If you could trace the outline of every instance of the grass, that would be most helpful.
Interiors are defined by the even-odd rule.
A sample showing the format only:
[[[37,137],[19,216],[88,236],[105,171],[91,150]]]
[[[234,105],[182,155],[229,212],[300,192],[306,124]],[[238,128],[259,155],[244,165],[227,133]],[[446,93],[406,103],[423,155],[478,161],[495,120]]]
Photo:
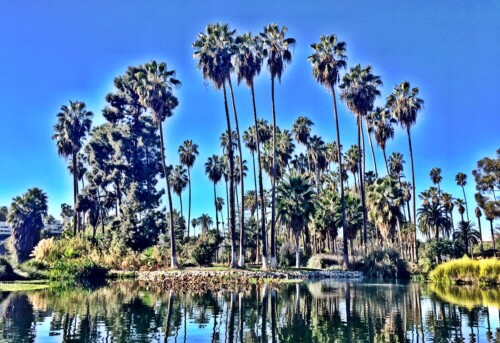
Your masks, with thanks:
[[[28,291],[39,290],[44,289],[50,287],[49,283],[45,280],[31,280],[33,281],[11,282],[0,282],[0,291],[3,292]]]
[[[466,256],[462,258],[448,261],[436,267],[429,275],[430,280],[435,283],[456,284],[500,284],[500,261],[495,258],[480,260],[473,260]]]
[[[267,284],[271,283],[276,284],[296,284],[304,282],[304,280],[302,279],[282,279],[262,278],[250,278],[249,281],[252,284],[260,284],[262,283]]]

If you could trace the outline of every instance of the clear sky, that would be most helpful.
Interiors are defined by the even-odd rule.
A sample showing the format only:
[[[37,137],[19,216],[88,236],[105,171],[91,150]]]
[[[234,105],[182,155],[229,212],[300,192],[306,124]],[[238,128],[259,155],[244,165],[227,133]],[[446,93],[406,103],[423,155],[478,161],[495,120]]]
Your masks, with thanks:
[[[169,69],[175,69],[183,85],[176,93],[181,104],[165,125],[168,163],[178,163],[177,148],[187,138],[200,145],[200,154],[193,171],[193,215],[197,216],[204,212],[214,215],[211,184],[204,174],[203,165],[210,154],[220,154],[219,137],[225,126],[222,95],[204,82],[192,56],[192,43],[209,22],[227,22],[240,33],[250,31],[256,35],[268,23],[274,22],[289,27],[288,35],[297,39],[292,60],[276,90],[277,125],[289,128],[296,117],[303,115],[310,117],[316,124],[312,131],[328,141],[333,141],[335,130],[330,96],[313,80],[307,58],[311,53],[310,44],[319,40],[320,35],[334,33],[347,43],[348,66],[371,64],[383,81],[381,105],[396,83],[406,80],[420,89],[425,105],[412,132],[416,171],[417,194],[430,186],[429,171],[434,166],[442,167],[442,189],[458,197],[462,194],[454,180],[457,171],[465,172],[469,178],[466,189],[471,217],[476,206],[473,199],[474,183],[471,173],[480,158],[494,155],[500,144],[500,77],[500,2],[494,0],[472,1],[354,1],[208,1],[117,1],[88,0],[84,1],[0,1],[0,205],[10,205],[11,199],[35,185],[44,189],[49,197],[49,212],[58,217],[61,203],[72,203],[71,177],[51,138],[59,107],[71,100],[84,101],[95,114],[95,124],[102,123],[101,111],[105,104],[105,94],[113,90],[113,78],[125,72],[128,66],[142,64],[154,59],[167,62]],[[256,82],[258,115],[271,120],[270,77],[265,68]],[[241,86],[235,91],[241,128],[247,129],[252,123],[250,95],[247,87]],[[344,105],[339,103],[342,144],[347,148],[356,141],[355,121]],[[410,176],[407,136],[398,128],[395,140],[388,143],[388,155],[393,151],[402,152],[407,160],[406,175]],[[382,155],[379,149],[376,153],[382,171]],[[371,156],[367,155],[367,167],[371,169]],[[248,190],[254,179],[248,178]]]

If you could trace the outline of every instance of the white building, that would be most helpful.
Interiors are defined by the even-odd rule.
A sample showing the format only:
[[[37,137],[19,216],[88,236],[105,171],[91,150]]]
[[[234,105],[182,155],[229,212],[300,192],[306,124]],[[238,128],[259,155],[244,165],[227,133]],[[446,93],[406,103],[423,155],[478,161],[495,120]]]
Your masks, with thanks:
[[[59,235],[62,233],[63,225],[60,221],[56,220],[53,224],[50,224],[44,223],[44,229],[49,231],[48,232],[52,235]],[[10,225],[6,222],[0,222],[0,236],[10,235],[11,233],[11,229]]]

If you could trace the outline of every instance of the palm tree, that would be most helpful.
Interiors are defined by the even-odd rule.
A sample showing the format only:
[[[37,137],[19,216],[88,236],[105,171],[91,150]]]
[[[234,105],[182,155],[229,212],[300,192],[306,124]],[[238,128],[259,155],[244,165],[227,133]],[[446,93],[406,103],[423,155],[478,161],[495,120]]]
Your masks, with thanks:
[[[227,99],[226,82],[230,78],[230,74],[232,67],[231,60],[233,53],[234,46],[232,41],[232,37],[234,33],[227,24],[216,23],[207,25],[206,33],[200,33],[193,45],[195,51],[193,56],[198,59],[197,67],[202,70],[204,79],[212,81],[216,90],[223,88],[225,115],[226,113],[227,130],[229,137],[229,141],[232,141],[232,132]],[[236,267],[237,264],[235,244],[236,238],[235,230],[236,226],[235,221],[235,202],[233,190],[234,188],[234,156],[232,143],[228,147],[229,173],[229,180],[231,192],[229,192],[229,200],[231,240],[231,267]]]
[[[169,176],[169,182],[170,186],[174,192],[174,193],[178,195],[180,200],[180,211],[181,217],[183,217],[182,194],[183,190],[187,187],[188,182],[188,178],[186,169],[181,165],[176,165]]]
[[[57,122],[54,127],[55,134],[51,138],[56,141],[58,154],[66,158],[70,157],[72,162],[72,169],[77,171],[77,155],[83,145],[83,141],[89,132],[91,127],[93,114],[91,111],[87,111],[85,103],[77,101],[74,102],[70,101],[68,106],[65,105],[61,106],[61,110],[57,115]],[[73,173],[73,187],[74,207],[76,207],[78,192],[78,173]],[[77,211],[74,211],[73,218],[73,235],[76,236],[78,221]]]
[[[261,139],[257,116],[254,86],[254,78],[260,74],[263,62],[263,57],[262,46],[258,37],[252,37],[251,32],[237,37],[235,41],[237,45],[237,49],[235,55],[235,66],[239,84],[243,79],[251,91],[254,123],[255,149],[257,153],[259,188],[259,193],[262,204],[264,201],[264,192],[262,176],[262,163],[260,153],[260,149]],[[262,269],[267,269],[267,251],[265,221],[265,210],[262,206],[261,211],[261,222],[263,254]],[[241,251],[240,256],[241,259]]]
[[[378,145],[381,149],[383,153],[384,160],[386,168],[387,175],[390,175],[389,170],[388,163],[386,155],[386,145],[387,141],[394,138],[394,129],[390,120],[387,116],[387,112],[377,107],[373,113],[372,111],[372,117],[375,135],[375,139]]]
[[[216,209],[216,224],[217,232],[219,232],[219,224],[217,206],[217,201],[216,184],[221,180],[222,176],[222,162],[219,156],[215,155],[208,158],[208,160],[205,164],[205,172],[208,176],[209,179],[213,182],[214,186],[214,205]]]
[[[335,86],[340,78],[340,70],[346,68],[346,46],[345,42],[339,41],[336,35],[321,36],[319,43],[310,44],[314,53],[307,58],[312,64],[313,69],[312,73],[317,82],[324,86],[332,95],[336,132],[337,156],[337,162],[339,166],[339,173],[340,195],[342,219],[343,237],[343,244],[344,252],[343,257],[344,263],[347,267],[349,263],[348,255],[345,208],[344,189],[344,174],[343,170],[340,134],[340,130],[338,116],[336,100]]]
[[[172,92],[172,87],[179,87],[181,83],[175,78],[175,70],[168,70],[166,63],[162,62],[158,64],[155,60],[145,64],[144,69],[137,73],[137,79],[136,89],[139,96],[139,100],[142,105],[150,110],[154,125],[158,125],[160,136],[160,148],[163,172],[163,176],[165,179],[167,191],[169,211],[171,252],[171,268],[176,269],[178,266],[175,242],[172,198],[169,183],[169,178],[171,167],[166,165],[163,129],[163,123],[165,119],[173,115],[173,110],[178,106],[178,101]]]
[[[209,229],[213,224],[213,221],[211,217],[207,214],[202,214],[197,220],[197,224],[201,226],[202,230],[202,234],[206,234]]]
[[[294,38],[285,38],[288,29],[284,26],[280,28],[278,25],[273,23],[264,27],[264,32],[260,33],[263,50],[263,55],[267,60],[267,64],[271,77],[271,90],[272,106],[273,128],[273,163],[272,167],[273,175],[271,189],[272,194],[271,203],[271,267],[275,268],[277,264],[276,258],[275,227],[275,220],[276,174],[276,114],[275,107],[274,86],[276,77],[280,83],[282,75],[285,69],[285,65],[291,63],[292,59],[292,54],[289,48],[294,46],[296,42]]]
[[[40,231],[44,228],[43,219],[47,214],[48,209],[47,202],[47,196],[40,188],[32,188],[20,196],[13,198],[7,218],[7,222],[11,225],[12,229],[11,237],[16,256],[17,262],[22,263],[28,259],[31,252],[40,240]]]
[[[189,198],[188,211],[188,224],[191,220],[191,178],[190,171],[195,162],[196,158],[199,154],[198,145],[193,143],[192,140],[185,140],[178,150],[180,163],[185,166],[186,166],[188,175]],[[189,238],[189,225],[187,235]]]
[[[430,236],[433,231],[434,235],[434,239],[438,241],[440,231],[444,233],[444,234],[448,233],[451,227],[451,223],[448,217],[446,210],[443,205],[438,202],[429,202],[417,210],[418,217],[420,229],[421,232]]]
[[[416,198],[415,193],[416,187],[415,180],[414,163],[411,139],[411,128],[416,122],[418,112],[423,109],[424,103],[423,99],[418,98],[419,90],[417,87],[411,88],[409,81],[404,81],[399,85],[395,85],[393,92],[387,99],[387,105],[393,116],[407,132],[409,145],[410,157],[412,173],[412,194],[413,202],[414,224],[416,228]],[[416,244],[417,240],[415,229],[415,256],[417,262],[418,260],[418,248]]]
[[[190,223],[191,223],[191,225],[193,228],[193,236],[195,236],[195,230],[196,226],[200,223],[199,222],[197,218],[193,218]],[[189,239],[189,235],[188,233],[188,237]]]
[[[355,191],[358,192],[358,188],[356,178],[356,174],[360,173],[359,172],[359,167],[360,163],[359,156],[359,147],[356,145],[352,145],[349,149],[346,154],[345,163],[345,169],[350,171],[353,175],[354,182],[355,186]]]
[[[398,152],[393,152],[389,157],[388,162],[389,168],[389,172],[391,176],[399,178],[404,169],[404,166],[405,162],[403,158],[403,154],[402,154]]]
[[[440,195],[440,200],[442,204],[448,213],[450,217],[451,225],[452,229],[454,228],[453,213],[454,206],[453,199],[452,195],[448,193],[444,192],[443,191]]]
[[[290,174],[286,175],[284,179],[278,186],[277,216],[282,224],[292,229],[295,237],[296,251],[296,268],[300,268],[300,258],[299,237],[302,231],[307,228],[308,223],[314,213],[315,207],[315,194],[311,185],[308,177],[293,172]]]
[[[457,206],[459,214],[461,215],[461,221],[464,221],[464,217],[463,217],[465,210],[464,206],[463,205],[464,201],[461,199],[457,198],[456,200],[455,198],[455,205]]]
[[[483,251],[483,246],[482,235],[481,218],[482,214],[481,210],[479,206],[477,206],[475,210],[475,214],[478,222],[479,230],[480,244],[481,254]]]
[[[455,180],[457,184],[457,185],[462,187],[462,189],[464,197],[465,205],[466,209],[467,221],[469,221],[468,206],[466,196],[464,189],[464,187],[467,183],[467,175],[461,172],[460,172],[456,175]]]
[[[432,168],[429,174],[430,177],[433,184],[437,185],[438,189],[438,194],[441,193],[440,187],[440,183],[442,180],[441,172],[441,168],[435,167],[433,168]]]
[[[481,241],[481,237],[479,232],[475,228],[475,224],[470,221],[461,221],[458,226],[457,230],[453,234],[453,238],[456,240],[461,241],[464,245],[465,250],[466,254],[469,254],[469,244],[470,246],[470,251],[472,255],[473,245]]]
[[[358,129],[358,140],[360,167],[360,185],[363,214],[363,237],[365,252],[367,251],[367,215],[365,197],[365,182],[364,178],[365,174],[365,151],[363,123],[362,119],[372,110],[375,99],[381,94],[378,89],[382,84],[380,77],[372,74],[372,69],[370,65],[364,68],[358,65],[351,69],[350,72],[343,77],[342,82],[339,87],[342,88],[341,99],[345,101],[350,111],[355,115]]]
[[[294,135],[295,140],[300,144],[304,145],[307,151],[308,147],[309,149],[309,144],[311,128],[314,124],[308,117],[299,116],[293,124],[292,131]],[[311,168],[309,154],[307,154],[308,165],[308,169],[310,172]]]

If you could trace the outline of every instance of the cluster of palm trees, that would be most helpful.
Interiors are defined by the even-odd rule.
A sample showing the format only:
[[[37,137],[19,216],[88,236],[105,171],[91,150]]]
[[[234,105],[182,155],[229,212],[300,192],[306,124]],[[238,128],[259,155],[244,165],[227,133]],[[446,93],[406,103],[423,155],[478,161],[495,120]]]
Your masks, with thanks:
[[[438,237],[440,228],[447,225],[451,197],[440,191],[440,171],[434,170],[431,175],[437,186],[438,208],[431,208],[434,202],[424,203],[423,209],[416,210],[415,176],[411,131],[425,102],[419,97],[419,89],[405,81],[395,86],[384,106],[375,107],[375,102],[381,95],[382,78],[374,74],[372,66],[355,65],[342,75],[347,66],[346,44],[335,35],[321,36],[319,42],[311,44],[312,53],[309,57],[313,78],[331,93],[336,134],[334,142],[325,142],[321,137],[312,134],[313,121],[304,116],[298,117],[290,131],[277,126],[275,102],[275,83],[281,81],[286,65],[291,63],[295,39],[287,37],[288,28],[274,24],[266,25],[262,32],[255,36],[250,33],[239,35],[227,24],[208,24],[205,32],[200,33],[193,44],[194,56],[205,80],[222,92],[227,129],[220,137],[222,154],[209,157],[204,170],[214,187],[215,227],[220,230],[219,213],[223,222],[225,205],[230,249],[230,267],[244,267],[249,225],[257,232],[257,259],[264,269],[277,267],[277,237],[291,241],[296,246],[297,262],[300,256],[299,243],[302,237],[305,253],[337,250],[335,242],[340,229],[343,236],[342,250],[344,263],[349,265],[349,249],[353,253],[356,238],[365,253],[370,244],[398,244],[402,254],[409,259],[418,260],[417,218],[425,235],[434,229],[434,237]],[[73,232],[75,236],[85,215],[80,219],[79,212],[86,214],[95,234],[99,221],[103,225],[113,206],[123,228],[142,232],[141,225],[150,225],[163,215],[158,209],[163,191],[167,194],[172,269],[177,267],[175,228],[194,229],[200,224],[204,233],[214,223],[207,214],[191,219],[191,171],[199,154],[198,145],[187,139],[179,148],[179,166],[168,165],[165,156],[163,121],[172,115],[179,102],[172,91],[181,84],[166,64],[153,61],[142,66],[128,68],[126,74],[115,79],[116,91],[107,95],[103,115],[108,122],[91,130],[92,112],[86,110],[85,104],[77,101],[61,107],[54,135],[60,155],[69,159],[74,182],[74,210],[64,212],[73,216]],[[259,117],[257,111],[254,82],[266,64],[271,81],[271,122]],[[235,75],[238,86],[243,81],[250,91],[254,124],[241,133],[232,79]],[[337,95],[356,119],[357,142],[344,152],[341,140]],[[387,142],[394,138],[396,124],[407,132],[411,169],[411,182],[405,181],[403,153],[393,152],[387,157]],[[245,177],[248,171],[247,162],[243,157],[244,146],[252,155],[253,189],[245,191]],[[377,166],[372,134],[384,157],[385,177]],[[374,171],[366,170],[366,133],[369,141]],[[187,187],[189,191],[187,223],[184,218],[182,194]],[[436,224],[427,211],[443,211],[445,222]],[[223,180],[226,186],[225,198],[217,194],[217,184]],[[180,213],[173,209],[172,192],[179,197]],[[464,189],[466,176],[460,173],[456,182]],[[157,190],[157,178],[165,179],[165,190]],[[269,192],[264,187],[264,171],[269,179]],[[305,152],[295,151],[294,140]],[[79,192],[79,179],[84,190]],[[244,219],[248,210],[251,218]]]

